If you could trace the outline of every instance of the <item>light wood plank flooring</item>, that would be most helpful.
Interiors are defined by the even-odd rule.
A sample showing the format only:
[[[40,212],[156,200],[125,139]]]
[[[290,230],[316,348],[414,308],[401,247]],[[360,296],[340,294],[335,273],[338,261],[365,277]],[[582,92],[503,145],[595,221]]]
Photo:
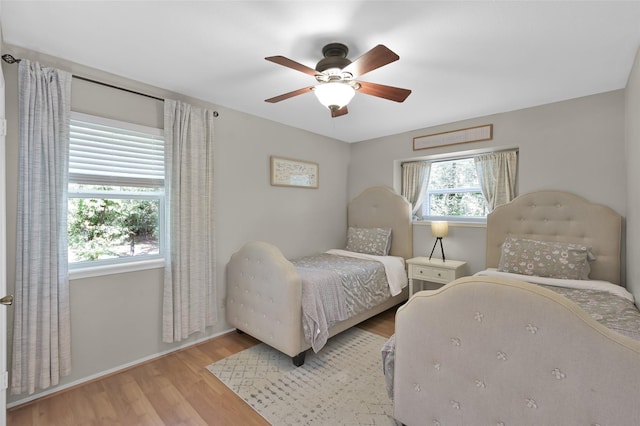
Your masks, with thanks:
[[[241,425],[245,426],[258,425],[264,426],[269,424],[235,394],[205,369],[207,365],[259,343],[248,335],[232,332],[92,382],[13,408],[6,413],[8,426],[75,425],[120,425],[124,426],[139,425]],[[393,335],[396,307],[362,323],[359,327],[386,337]]]

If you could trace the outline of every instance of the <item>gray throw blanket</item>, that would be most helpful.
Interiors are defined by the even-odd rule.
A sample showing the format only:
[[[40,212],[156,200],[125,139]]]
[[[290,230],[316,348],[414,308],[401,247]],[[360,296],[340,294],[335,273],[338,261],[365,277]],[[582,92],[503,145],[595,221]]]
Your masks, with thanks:
[[[332,271],[313,269],[298,267],[297,270],[302,280],[302,302],[303,326],[306,340],[310,343],[313,350],[317,353],[325,344],[328,338],[328,329],[334,323],[348,318],[344,291],[340,277],[336,272]]]
[[[395,355],[395,334],[393,334],[390,339],[386,341],[381,350],[381,354],[383,367],[383,373],[384,373],[387,391],[389,398],[393,399],[393,386]]]

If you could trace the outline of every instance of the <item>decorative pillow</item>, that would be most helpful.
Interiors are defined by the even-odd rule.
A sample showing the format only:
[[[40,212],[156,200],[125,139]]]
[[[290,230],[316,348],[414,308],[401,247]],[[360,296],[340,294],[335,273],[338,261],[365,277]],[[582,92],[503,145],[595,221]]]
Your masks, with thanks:
[[[511,237],[507,237],[503,244],[501,256],[498,267],[499,271],[515,273],[525,275],[565,279],[587,279],[590,271],[589,260],[593,255],[590,256],[590,247],[579,244],[558,242],[549,242]]]
[[[349,227],[348,232],[346,250],[356,252],[367,254],[384,256],[388,255],[391,245],[391,228],[361,228]]]

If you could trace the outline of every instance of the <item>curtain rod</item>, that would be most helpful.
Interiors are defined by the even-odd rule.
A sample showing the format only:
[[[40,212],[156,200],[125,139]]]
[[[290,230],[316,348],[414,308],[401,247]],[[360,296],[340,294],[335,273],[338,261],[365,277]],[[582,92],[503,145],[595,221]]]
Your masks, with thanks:
[[[164,99],[159,97],[144,93],[125,88],[107,83],[92,79],[72,74],[72,77],[81,80],[104,86],[138,95],[153,99],[164,102]],[[9,64],[19,63],[22,59],[17,59],[10,54],[2,54],[2,59]],[[219,113],[216,111],[213,112],[214,117],[218,117]]]

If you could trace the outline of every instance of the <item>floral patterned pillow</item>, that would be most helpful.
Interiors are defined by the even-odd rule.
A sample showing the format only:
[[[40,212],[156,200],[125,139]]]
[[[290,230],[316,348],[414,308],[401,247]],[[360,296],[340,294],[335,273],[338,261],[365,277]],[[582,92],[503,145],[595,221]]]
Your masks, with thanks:
[[[501,256],[498,268],[499,271],[515,273],[524,275],[546,277],[562,279],[587,279],[590,271],[589,261],[590,247],[578,244],[557,242],[548,242],[512,237],[507,237],[503,244]]]
[[[388,255],[391,244],[391,228],[363,228],[349,227],[348,232],[346,250],[360,253],[384,256]]]

